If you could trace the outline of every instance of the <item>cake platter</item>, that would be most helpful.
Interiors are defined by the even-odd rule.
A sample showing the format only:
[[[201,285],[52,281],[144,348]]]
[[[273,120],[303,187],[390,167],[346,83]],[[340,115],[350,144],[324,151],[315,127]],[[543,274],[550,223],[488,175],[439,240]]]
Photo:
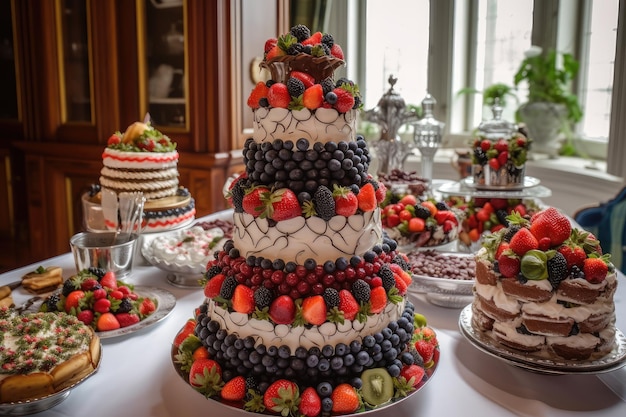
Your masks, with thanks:
[[[368,405],[364,405],[352,415],[361,415],[373,413],[393,406],[413,396],[424,388],[434,375],[439,365],[440,355],[436,354],[433,359],[433,364],[426,369],[424,377],[419,386],[405,397],[398,398],[394,397],[388,402],[378,406],[373,407]],[[208,397],[207,400],[219,403],[229,408],[244,412],[248,415],[258,414],[263,415],[271,415],[275,416],[278,414],[269,412],[265,413],[255,413],[248,411],[243,408],[243,402],[236,403],[215,397]],[[186,384],[193,389],[189,381],[188,372],[181,369],[180,365],[176,360],[176,356],[178,352],[178,348],[172,344],[171,353],[171,357],[172,363],[177,373]],[[204,396],[204,395],[199,392],[197,393]],[[179,332],[183,330],[182,327]]]
[[[17,416],[28,415],[48,410],[56,406],[65,400],[70,394],[72,390],[84,382],[98,371],[102,357],[101,353],[94,370],[77,381],[55,393],[39,398],[7,403],[0,403],[0,415],[5,416]],[[100,349],[102,352],[102,345]]]
[[[482,190],[499,191],[517,191],[534,187],[538,186],[540,184],[540,180],[538,178],[527,176],[524,177],[524,183],[519,185],[515,187],[498,185],[475,184],[473,177],[469,176],[461,180],[462,184],[470,188],[478,189]]]
[[[626,337],[618,328],[616,330],[614,347],[608,354],[598,359],[582,360],[571,360],[555,358],[548,358],[507,348],[480,331],[476,331],[471,324],[472,318],[471,304],[462,309],[459,319],[459,326],[462,334],[473,346],[486,353],[511,365],[530,371],[542,374],[556,375],[575,374],[596,374],[610,372],[620,368],[626,365]]]

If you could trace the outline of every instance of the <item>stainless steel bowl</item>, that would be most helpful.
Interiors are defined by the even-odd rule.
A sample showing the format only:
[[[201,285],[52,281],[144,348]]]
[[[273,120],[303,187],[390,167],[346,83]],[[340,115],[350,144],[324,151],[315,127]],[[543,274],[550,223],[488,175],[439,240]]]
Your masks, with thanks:
[[[100,233],[92,232],[82,232],[73,236],[70,240],[70,245],[74,258],[77,272],[92,267],[102,268],[106,270],[115,272],[117,279],[122,279],[130,274],[132,270],[132,266],[138,238],[138,234],[119,233],[111,232]]]

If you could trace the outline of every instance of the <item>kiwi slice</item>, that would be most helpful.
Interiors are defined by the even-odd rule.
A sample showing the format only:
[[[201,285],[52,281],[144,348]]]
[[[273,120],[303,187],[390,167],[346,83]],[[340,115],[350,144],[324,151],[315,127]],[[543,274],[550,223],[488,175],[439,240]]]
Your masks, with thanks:
[[[362,382],[361,393],[363,399],[368,405],[377,406],[385,403],[393,397],[394,391],[393,379],[385,368],[374,368],[365,370],[362,374],[361,377]]]

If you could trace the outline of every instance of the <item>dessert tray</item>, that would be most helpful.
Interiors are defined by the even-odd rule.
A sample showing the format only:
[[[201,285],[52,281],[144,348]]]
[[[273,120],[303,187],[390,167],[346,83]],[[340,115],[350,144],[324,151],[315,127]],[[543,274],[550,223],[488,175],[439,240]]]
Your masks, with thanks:
[[[397,398],[393,398],[388,402],[375,407],[367,406],[362,407],[352,415],[360,414],[359,415],[382,410],[398,404],[404,400],[411,397],[423,389],[428,382],[432,379],[439,365],[440,355],[435,355],[433,365],[426,369],[424,377],[420,385],[405,397]],[[215,397],[209,397],[208,400],[219,403],[229,408],[245,412],[249,415],[259,414],[264,415],[271,415],[276,416],[277,414],[269,411],[265,413],[253,413],[249,412],[243,408],[243,402],[238,404]],[[172,363],[177,373],[187,385],[193,389],[193,388],[189,383],[188,373],[182,370],[179,364],[176,362],[175,357],[178,352],[177,346],[172,345],[171,352],[171,357]],[[199,391],[198,394],[203,395]]]
[[[510,198],[545,198],[551,196],[552,193],[550,189],[541,185],[538,179],[526,176],[525,179],[524,187],[519,189],[508,189],[501,187],[496,187],[482,186],[478,189],[475,185],[472,177],[467,177],[460,181],[456,182],[443,183],[436,191],[445,196],[463,196],[493,198],[495,197]]]
[[[616,328],[616,341],[613,350],[608,354],[600,359],[581,361],[541,357],[537,355],[528,354],[518,351],[508,349],[481,332],[475,331],[471,325],[472,315],[471,305],[467,305],[462,311],[459,318],[459,326],[462,334],[473,346],[484,352],[509,364],[520,368],[538,373],[555,375],[568,374],[595,374],[609,372],[620,368],[626,365],[626,336]]]
[[[102,357],[102,353],[94,370],[90,373],[71,385],[53,394],[40,398],[15,402],[0,404],[0,415],[5,416],[19,416],[32,414],[44,411],[52,408],[64,401],[70,394],[73,389],[84,382],[98,371]]]

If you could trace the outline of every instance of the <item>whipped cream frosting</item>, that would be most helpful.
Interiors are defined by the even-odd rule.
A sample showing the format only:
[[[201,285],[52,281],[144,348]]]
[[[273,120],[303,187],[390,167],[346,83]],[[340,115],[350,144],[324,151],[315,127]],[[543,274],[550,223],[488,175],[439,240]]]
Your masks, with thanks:
[[[179,155],[177,151],[159,153],[157,152],[125,152],[109,148],[105,148],[102,157],[104,166],[112,168],[129,169],[141,169],[145,170],[164,169],[174,167],[178,164]]]
[[[226,329],[229,334],[234,333],[241,339],[251,336],[256,340],[256,345],[275,346],[288,345],[293,352],[298,347],[310,348],[315,346],[321,348],[326,344],[335,345],[342,342],[348,344],[354,340],[361,340],[365,336],[382,331],[389,323],[401,317],[405,307],[405,301],[395,304],[389,302],[381,313],[368,316],[366,322],[344,320],[344,324],[327,322],[319,326],[307,326],[275,325],[272,321],[255,319],[245,313],[229,312],[218,305],[211,299],[207,299],[208,309],[208,316],[219,323],[222,329]]]
[[[291,110],[283,108],[262,108],[253,111],[253,139],[257,142],[271,142],[277,139],[296,141],[300,138],[306,138],[312,146],[314,142],[345,141],[355,140],[356,132],[357,113],[355,109],[345,113],[340,113],[333,109],[319,108],[314,111],[305,108],[300,110]]]

